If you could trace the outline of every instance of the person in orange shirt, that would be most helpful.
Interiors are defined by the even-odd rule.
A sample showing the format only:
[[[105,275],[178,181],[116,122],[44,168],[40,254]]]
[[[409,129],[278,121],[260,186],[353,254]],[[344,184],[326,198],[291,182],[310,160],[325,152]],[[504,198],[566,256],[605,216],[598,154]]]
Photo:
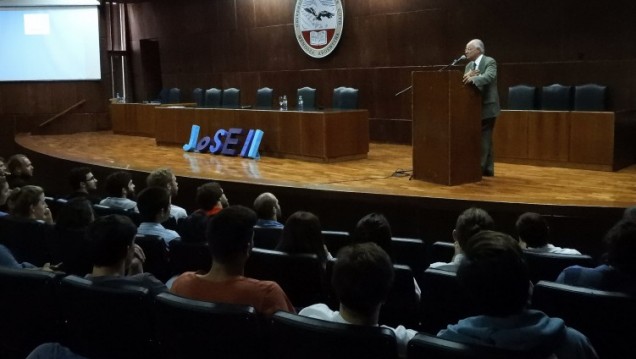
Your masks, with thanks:
[[[281,310],[294,313],[295,309],[285,293],[277,283],[270,281],[262,281],[244,276],[244,268],[253,244],[253,235],[257,217],[254,211],[246,207],[240,206],[231,206],[222,210],[213,217],[206,230],[206,236],[212,256],[212,265],[210,270],[206,273],[185,272],[174,281],[171,290],[174,294],[199,300],[252,306],[260,313],[266,316],[271,316],[274,312]]]

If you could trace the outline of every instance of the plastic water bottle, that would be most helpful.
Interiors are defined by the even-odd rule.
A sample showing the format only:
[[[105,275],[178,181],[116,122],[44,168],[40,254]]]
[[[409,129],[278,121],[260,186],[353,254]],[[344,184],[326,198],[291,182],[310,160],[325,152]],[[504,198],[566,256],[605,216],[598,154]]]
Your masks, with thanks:
[[[303,111],[304,107],[304,103],[303,98],[304,97],[300,96],[298,98],[298,106],[297,106],[299,111]]]
[[[282,110],[288,110],[288,103],[286,95],[283,95],[283,101]]]

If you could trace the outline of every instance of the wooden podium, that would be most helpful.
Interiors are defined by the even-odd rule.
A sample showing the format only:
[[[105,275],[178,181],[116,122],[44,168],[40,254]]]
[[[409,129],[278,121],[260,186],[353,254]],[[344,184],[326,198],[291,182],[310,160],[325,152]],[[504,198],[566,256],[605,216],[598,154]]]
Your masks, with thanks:
[[[448,71],[424,71],[412,73],[412,136],[413,158],[413,179],[451,186],[480,181],[482,176],[480,163],[481,141],[481,99],[479,91],[472,85],[464,85],[462,81],[462,73],[455,70]]]

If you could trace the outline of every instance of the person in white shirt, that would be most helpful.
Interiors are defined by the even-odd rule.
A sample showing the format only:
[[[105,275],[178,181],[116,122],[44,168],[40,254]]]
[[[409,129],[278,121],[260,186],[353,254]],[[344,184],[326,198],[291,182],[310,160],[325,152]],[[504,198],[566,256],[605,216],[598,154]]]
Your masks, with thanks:
[[[179,188],[176,176],[173,173],[169,168],[160,168],[153,171],[147,176],[146,181],[148,187],[154,186],[159,187],[166,187],[171,195],[171,200],[177,196]],[[170,216],[176,220],[178,220],[187,217],[187,213],[185,209],[177,205],[171,204],[170,211]]]
[[[334,290],[340,302],[339,311],[333,311],[325,304],[315,304],[302,309],[299,314],[305,316],[335,322],[354,325],[377,326],[381,308],[390,290],[394,276],[392,263],[387,253],[375,243],[369,242],[347,246],[341,249],[338,255],[338,259],[334,265],[331,282]],[[406,357],[406,350],[408,342],[417,332],[401,326],[394,328],[383,326],[394,331],[397,340],[398,354],[402,358]]]
[[[527,212],[519,216],[516,222],[516,229],[521,247],[530,252],[547,253],[574,255],[582,255],[578,250],[569,248],[561,248],[549,243],[550,230],[547,221],[539,214],[531,212]]]
[[[170,214],[170,195],[168,191],[165,187],[147,187],[139,193],[137,204],[141,215],[142,223],[139,225],[137,235],[151,235],[161,237],[167,244],[171,241],[181,237],[176,231],[164,228],[161,224],[169,218]]]

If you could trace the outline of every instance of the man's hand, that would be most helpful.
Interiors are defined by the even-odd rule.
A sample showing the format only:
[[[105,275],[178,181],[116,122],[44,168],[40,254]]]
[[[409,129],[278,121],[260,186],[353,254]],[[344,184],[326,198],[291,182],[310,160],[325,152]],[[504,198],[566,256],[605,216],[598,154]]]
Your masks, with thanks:
[[[472,83],[473,78],[479,75],[480,73],[478,69],[474,69],[464,74],[463,79],[463,83],[466,84]]]

